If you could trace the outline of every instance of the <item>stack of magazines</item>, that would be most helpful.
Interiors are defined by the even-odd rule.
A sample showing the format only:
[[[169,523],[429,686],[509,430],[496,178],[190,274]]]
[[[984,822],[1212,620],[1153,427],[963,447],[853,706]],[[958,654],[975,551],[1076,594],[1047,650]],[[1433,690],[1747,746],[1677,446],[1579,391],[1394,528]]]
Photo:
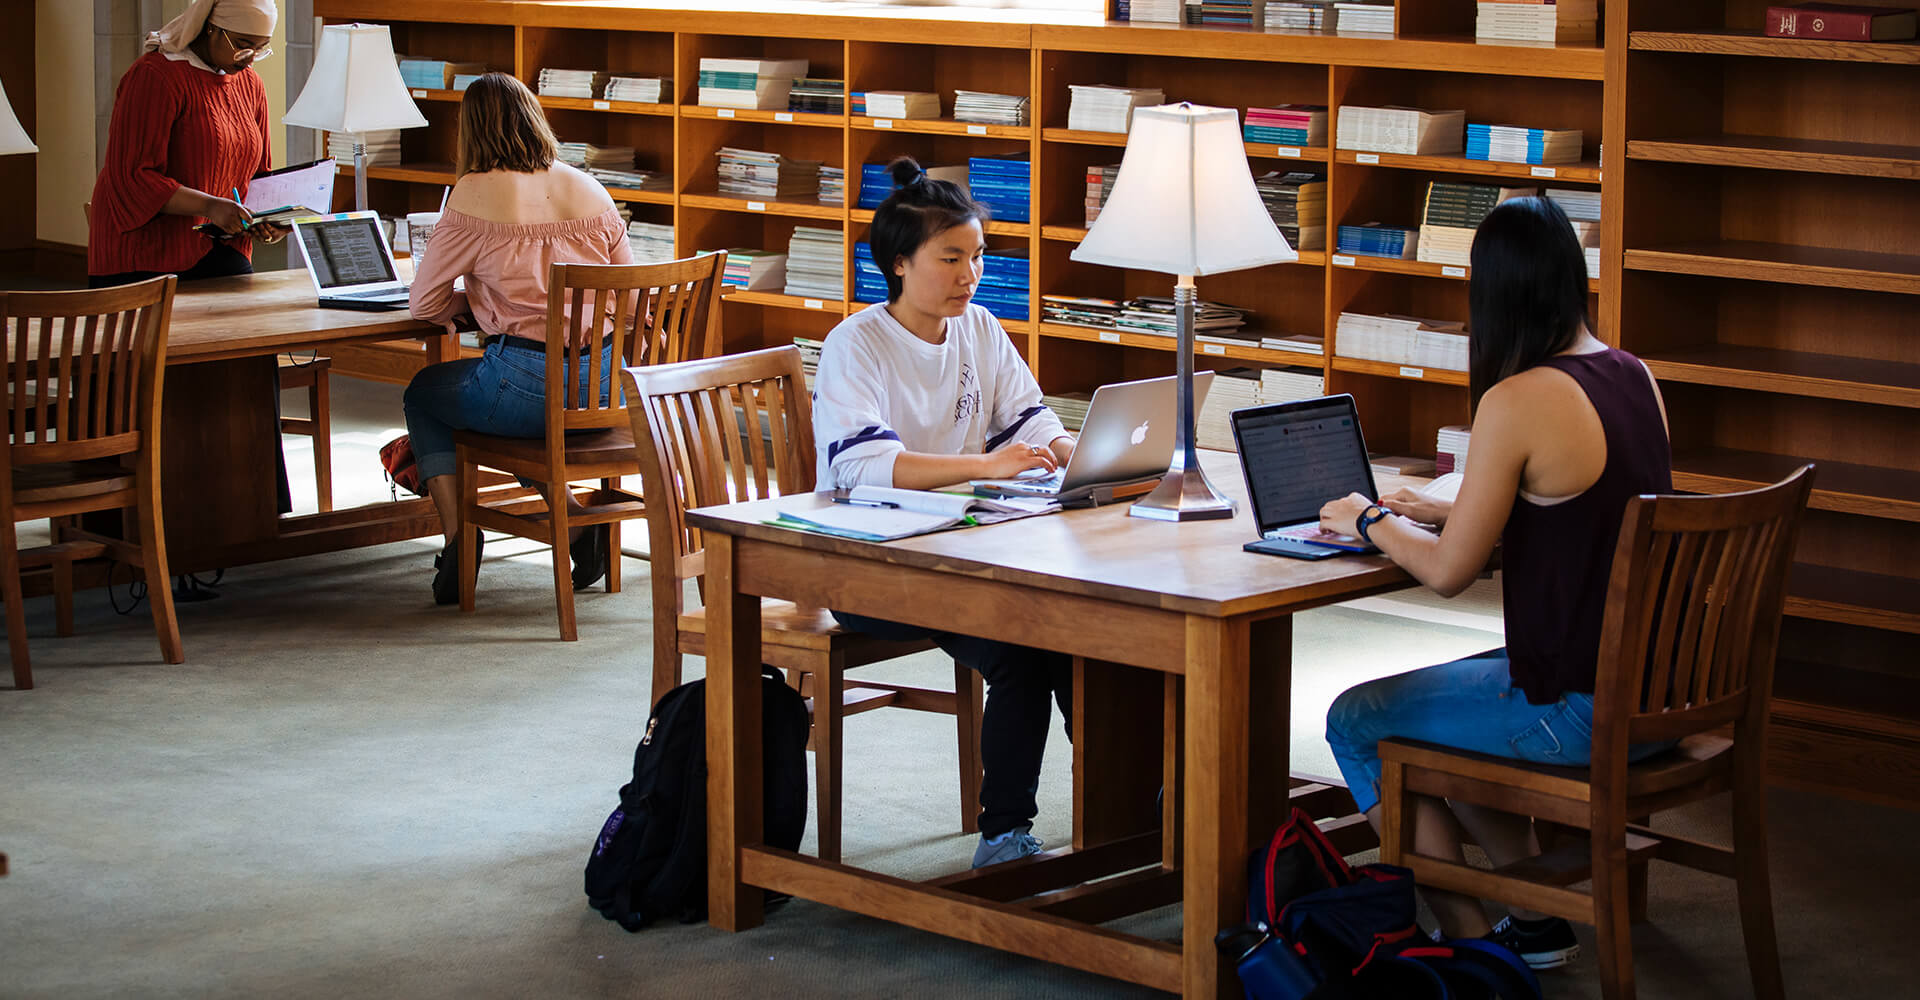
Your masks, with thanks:
[[[1337,22],[1335,27],[1338,32],[1362,32],[1392,34],[1395,29],[1395,7],[1392,2],[1374,3],[1362,3],[1342,2],[1336,4]]]
[[[599,146],[591,143],[577,142],[562,142],[557,145],[557,154],[560,161],[585,170],[631,171],[635,162],[635,150],[629,146]]]
[[[874,118],[919,120],[940,118],[941,113],[941,102],[937,93],[909,91],[867,91],[864,116]]]
[[[1381,152],[1406,155],[1461,155],[1464,145],[1464,110],[1429,111],[1417,108],[1391,106],[1383,107],[1341,106],[1338,112],[1336,128],[1336,145],[1339,149]]]
[[[1025,321],[1029,314],[1030,256],[1028,250],[1023,248],[988,250],[984,256],[982,276],[975,290],[973,301],[1000,319]]]
[[[1463,182],[1432,181],[1428,186],[1416,257],[1418,261],[1448,265],[1467,266],[1470,262],[1470,250],[1478,225],[1500,203],[1511,198],[1537,194],[1537,189],[1530,187],[1502,187],[1498,185]]]
[[[357,137],[364,145],[367,166],[396,165],[401,164],[401,130],[380,130],[357,134],[340,132],[328,133],[328,155],[336,160],[341,166],[351,166],[354,162],[353,144]]]
[[[789,95],[787,110],[797,112],[836,115],[843,113],[845,105],[845,89],[843,80],[806,77],[795,80]]]
[[[1333,0],[1268,0],[1264,12],[1264,26],[1269,29],[1330,30],[1336,26],[1337,18]]]
[[[1179,24],[1185,21],[1185,0],[1132,0],[1125,18],[1130,21]]]
[[[790,160],[778,153],[723,146],[718,152],[718,167],[719,193],[746,198],[788,197],[802,195],[817,199],[820,161]]]
[[[1085,212],[1085,224],[1089,229],[1093,226],[1110,195],[1119,170],[1119,164],[1089,166],[1086,172],[1087,189],[1084,202]]]
[[[653,263],[674,260],[674,230],[672,225],[632,221],[628,225],[629,242],[636,263]]]
[[[601,71],[542,68],[537,79],[537,92],[542,96],[548,96],[583,99],[600,98],[608,80],[608,74]]]
[[[698,104],[707,107],[783,110],[788,109],[790,93],[796,80],[805,77],[808,71],[808,60],[734,59],[702,57],[699,66]]]
[[[842,205],[845,201],[845,168],[822,165],[819,170],[818,199],[822,204]]]
[[[1276,145],[1322,147],[1326,144],[1325,131],[1327,112],[1326,106],[1299,104],[1285,104],[1274,107],[1249,107],[1243,125],[1243,139],[1250,143],[1268,143]]]
[[[1420,367],[1464,371],[1468,368],[1467,337],[1463,323],[1392,314],[1375,315],[1342,311],[1336,325],[1336,354],[1341,357]]]
[[[999,156],[980,156],[969,159],[966,183],[974,199],[987,206],[993,219],[1011,222],[1029,222],[1031,197],[1031,160],[1027,153]]]
[[[1157,88],[1133,88],[1105,85],[1070,85],[1071,95],[1068,128],[1073,130],[1124,133],[1129,131],[1134,108],[1165,104],[1165,93]]]
[[[854,263],[855,267],[854,300],[861,303],[877,303],[887,301],[887,290],[884,278],[873,261],[870,242],[860,241],[855,244]]]
[[[1324,177],[1308,172],[1281,173],[1275,170],[1255,179],[1256,188],[1275,225],[1295,250],[1323,250],[1325,246],[1326,184]]]
[[[604,99],[642,103],[668,103],[672,101],[672,80],[666,77],[612,76],[607,80],[603,95]]]
[[[1545,42],[1575,42],[1594,43],[1598,36],[1599,9],[1597,0],[1558,0],[1552,3],[1542,3],[1537,0],[1482,0],[1477,5],[1476,38],[1486,40],[1515,40]]]
[[[1174,337],[1178,331],[1178,317],[1172,297],[1143,296],[1126,301],[1116,321],[1120,329]],[[1200,301],[1195,305],[1194,328],[1196,335],[1206,332],[1239,330],[1245,323],[1246,313],[1242,310],[1219,303]]]
[[[956,89],[954,103],[953,118],[958,121],[1013,126],[1024,126],[1028,124],[1029,104],[1027,97]]]
[[[723,284],[746,290],[778,290],[784,288],[787,254],[751,248],[732,248],[727,250],[722,280]]]
[[[1559,206],[1568,217],[1582,246],[1589,278],[1598,278],[1600,270],[1600,228],[1601,206],[1600,192],[1574,189],[1548,188],[1544,194]]]
[[[790,239],[787,259],[784,292],[788,295],[837,301],[843,299],[844,261],[845,249],[843,232],[837,228],[796,226]]]
[[[1373,222],[1360,225],[1343,225],[1338,227],[1336,250],[1338,254],[1414,260],[1417,253],[1419,230]]]
[[[1436,450],[1436,473],[1443,474],[1464,470],[1470,442],[1470,427],[1465,425],[1449,425],[1439,428],[1437,433]]]
[[[1469,159],[1534,164],[1574,163],[1581,159],[1584,132],[1578,129],[1549,129],[1470,123],[1466,125],[1465,157]]]

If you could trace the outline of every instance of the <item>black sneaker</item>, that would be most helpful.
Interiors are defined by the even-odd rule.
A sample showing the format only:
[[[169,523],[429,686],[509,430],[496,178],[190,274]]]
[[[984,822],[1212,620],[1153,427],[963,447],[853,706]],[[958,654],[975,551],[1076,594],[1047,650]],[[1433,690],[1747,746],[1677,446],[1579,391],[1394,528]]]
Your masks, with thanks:
[[[1510,916],[1501,920],[1484,939],[1502,945],[1517,954],[1534,970],[1558,969],[1572,962],[1579,954],[1579,945],[1569,922],[1560,918],[1549,918],[1538,921],[1521,921]]]
[[[569,546],[572,563],[571,579],[575,591],[588,589],[598,583],[608,573],[610,560],[610,525],[604,523],[587,526]]]
[[[456,547],[458,540],[457,534],[455,540],[446,543],[441,554],[436,557],[434,563],[437,572],[432,587],[436,605],[445,606],[455,604],[459,601],[460,561]],[[474,553],[474,561],[477,566],[484,544],[484,533],[476,532],[476,545]]]

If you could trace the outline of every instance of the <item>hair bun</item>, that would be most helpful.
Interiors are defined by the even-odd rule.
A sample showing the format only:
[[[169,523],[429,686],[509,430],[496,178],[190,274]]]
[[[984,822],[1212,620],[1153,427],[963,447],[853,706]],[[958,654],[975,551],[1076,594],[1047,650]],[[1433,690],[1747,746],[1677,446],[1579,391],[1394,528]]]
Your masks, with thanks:
[[[905,188],[924,181],[928,177],[925,171],[911,156],[900,156],[889,163],[888,170],[895,189]]]

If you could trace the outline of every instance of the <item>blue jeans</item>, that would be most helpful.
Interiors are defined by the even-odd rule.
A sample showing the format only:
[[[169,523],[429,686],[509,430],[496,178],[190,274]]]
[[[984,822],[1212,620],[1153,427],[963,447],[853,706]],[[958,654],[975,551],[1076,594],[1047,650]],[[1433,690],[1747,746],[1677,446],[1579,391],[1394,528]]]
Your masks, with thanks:
[[[482,356],[430,365],[420,371],[409,384],[402,399],[406,422],[422,485],[436,476],[455,474],[456,463],[453,439],[455,430],[468,430],[505,437],[539,438],[545,435],[546,356],[544,351],[508,345],[497,339],[487,345]],[[608,398],[605,389],[617,380],[610,345],[602,350],[597,360],[602,369],[602,403]],[[581,359],[576,377],[583,405],[593,376],[588,357]]]
[[[1507,653],[1501,649],[1360,684],[1340,694],[1328,712],[1326,738],[1359,809],[1364,812],[1379,802],[1380,763],[1376,743],[1385,738],[1411,739],[1535,763],[1569,766],[1588,766],[1592,751],[1592,695],[1570,691],[1551,704],[1531,705],[1521,689],[1511,685]],[[1669,747],[1669,742],[1631,746],[1628,756],[1635,761]]]

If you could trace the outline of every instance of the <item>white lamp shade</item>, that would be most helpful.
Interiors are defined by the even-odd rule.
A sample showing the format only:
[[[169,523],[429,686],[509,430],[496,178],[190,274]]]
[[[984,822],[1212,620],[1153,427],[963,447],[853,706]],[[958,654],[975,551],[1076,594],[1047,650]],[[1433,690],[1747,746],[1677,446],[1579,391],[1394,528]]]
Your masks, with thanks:
[[[37,146],[25,132],[13,111],[5,93],[3,85],[0,85],[0,124],[0,155],[37,152]]]
[[[340,24],[324,26],[307,84],[283,118],[286,125],[352,134],[426,126],[427,121],[413,101],[400,74],[387,25]]]
[[[1257,191],[1246,159],[1237,110],[1180,104],[1135,109],[1122,163],[1112,191],[1089,233],[1070,255],[1075,261],[1179,275],[1205,275],[1297,260],[1297,255],[1274,224]]]

